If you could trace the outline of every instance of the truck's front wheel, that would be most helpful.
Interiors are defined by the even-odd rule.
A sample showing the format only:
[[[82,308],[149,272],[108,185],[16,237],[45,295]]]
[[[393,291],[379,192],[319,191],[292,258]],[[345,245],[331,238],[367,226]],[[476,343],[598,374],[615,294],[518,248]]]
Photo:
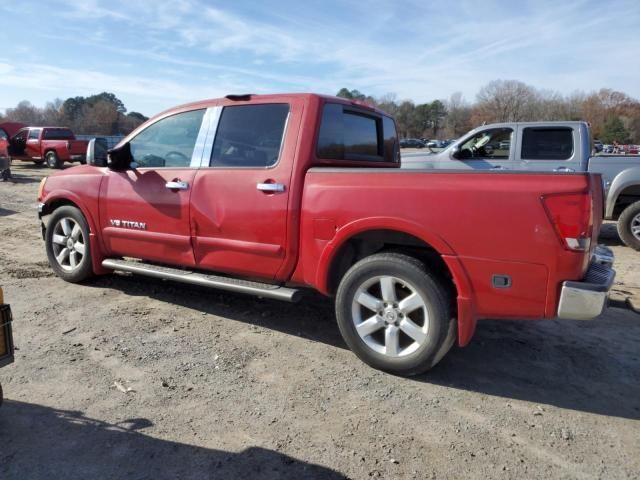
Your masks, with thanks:
[[[45,238],[46,251],[49,263],[52,268],[57,275],[67,281],[75,283],[85,280],[93,275],[89,237],[89,227],[84,217],[78,208],[71,206],[63,206],[53,212],[47,226]]]
[[[336,299],[336,312],[339,328],[346,343],[359,358],[372,367],[400,375],[414,375],[427,370],[437,363],[449,347],[454,319],[451,315],[449,298],[438,279],[427,271],[423,263],[406,255],[395,253],[382,253],[367,257],[355,264],[344,276],[339,286]]]
[[[640,201],[636,201],[636,202],[626,207],[618,219],[617,228],[619,234],[624,243],[628,246],[637,250],[640,250]]]

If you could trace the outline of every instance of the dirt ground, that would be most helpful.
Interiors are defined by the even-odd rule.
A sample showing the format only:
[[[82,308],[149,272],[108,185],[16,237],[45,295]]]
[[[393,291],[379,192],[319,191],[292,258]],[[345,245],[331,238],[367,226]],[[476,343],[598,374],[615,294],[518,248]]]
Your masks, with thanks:
[[[639,478],[640,466],[640,315],[624,307],[625,296],[640,293],[640,253],[622,246],[612,225],[606,225],[601,239],[615,250],[618,275],[612,307],[597,321],[482,321],[470,347],[454,349],[431,373],[407,380],[371,370],[346,349],[335,324],[332,301],[316,296],[294,305],[121,274],[102,277],[79,287],[55,278],[47,264],[34,202],[39,181],[49,170],[25,164],[14,167],[14,182],[0,183],[0,282],[13,309],[16,362],[0,371],[6,401],[0,409],[0,479],[100,478],[162,479],[245,478],[389,478],[515,479],[526,478]]]

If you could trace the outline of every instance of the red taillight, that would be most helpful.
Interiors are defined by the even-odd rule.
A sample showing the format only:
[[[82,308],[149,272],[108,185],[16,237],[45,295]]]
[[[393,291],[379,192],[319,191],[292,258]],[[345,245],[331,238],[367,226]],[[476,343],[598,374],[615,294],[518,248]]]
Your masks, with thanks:
[[[590,193],[571,193],[567,194],[553,194],[542,196],[543,205],[558,235],[563,246],[568,249],[574,251],[585,251],[589,250],[591,241],[593,225],[592,210],[592,198]]]

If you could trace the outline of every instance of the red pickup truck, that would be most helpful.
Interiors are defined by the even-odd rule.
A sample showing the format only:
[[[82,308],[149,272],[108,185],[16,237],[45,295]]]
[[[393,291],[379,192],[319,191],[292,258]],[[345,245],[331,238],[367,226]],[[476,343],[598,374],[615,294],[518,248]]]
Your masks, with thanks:
[[[614,276],[612,254],[595,246],[602,216],[603,194],[601,176],[585,173],[465,172],[399,170],[399,143],[393,119],[383,112],[349,100],[310,94],[232,96],[185,105],[160,114],[134,131],[104,158],[90,145],[87,165],[53,174],[41,183],[38,198],[47,255],[52,269],[66,281],[77,282],[115,270],[291,301],[298,299],[302,290],[310,287],[335,298],[337,323],[348,346],[363,360],[374,367],[405,376],[421,372],[436,364],[456,340],[460,346],[469,343],[479,318],[594,318],[603,311]]]
[[[61,127],[24,127],[10,138],[9,152],[12,158],[23,160],[34,161],[37,165],[45,162],[49,168],[62,168],[64,162],[72,162],[77,161],[84,164],[88,142],[84,140],[76,140],[75,136],[69,128]]]

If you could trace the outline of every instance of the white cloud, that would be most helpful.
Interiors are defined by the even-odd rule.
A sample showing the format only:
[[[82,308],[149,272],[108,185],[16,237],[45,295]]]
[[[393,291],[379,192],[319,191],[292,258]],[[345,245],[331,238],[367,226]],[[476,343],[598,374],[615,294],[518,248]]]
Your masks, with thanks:
[[[628,53],[640,50],[640,36],[636,33],[640,20],[640,11],[635,0],[619,0],[605,4],[577,0],[556,3],[531,0],[514,4],[493,0],[482,2],[463,0],[450,4],[416,1],[400,4],[378,0],[352,4],[343,12],[332,12],[310,3],[252,4],[250,13],[242,13],[241,3],[232,10],[195,0],[160,2],[152,0],[126,1],[122,0],[79,2],[65,0],[67,8],[62,14],[84,19],[53,35],[65,43],[81,35],[85,43],[116,57],[119,62],[140,60],[146,67],[133,75],[104,73],[96,62],[84,76],[80,62],[66,65],[83,80],[70,80],[72,86],[92,88],[87,82],[99,82],[106,90],[147,97],[167,98],[163,92],[169,92],[172,100],[203,97],[206,92],[230,92],[280,90],[334,92],[344,86],[377,95],[395,91],[399,97],[423,101],[448,97],[453,91],[462,91],[471,100],[480,87],[495,78],[518,79],[534,86],[569,93],[577,89],[590,90],[608,86],[640,97],[640,64]],[[54,90],[53,83],[24,76],[17,77],[34,88]],[[42,70],[49,61],[28,64],[26,71]],[[64,81],[55,66],[47,74]],[[96,27],[101,18],[111,23]]]

